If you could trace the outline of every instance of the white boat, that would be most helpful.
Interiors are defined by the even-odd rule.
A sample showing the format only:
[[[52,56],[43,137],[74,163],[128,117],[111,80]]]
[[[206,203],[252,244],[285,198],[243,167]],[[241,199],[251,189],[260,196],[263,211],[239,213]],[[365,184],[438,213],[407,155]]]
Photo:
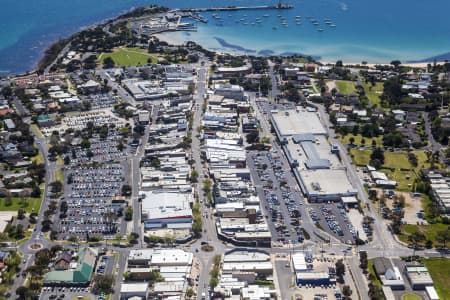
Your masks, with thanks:
[[[269,17],[269,15],[268,14],[264,14],[263,17]]]

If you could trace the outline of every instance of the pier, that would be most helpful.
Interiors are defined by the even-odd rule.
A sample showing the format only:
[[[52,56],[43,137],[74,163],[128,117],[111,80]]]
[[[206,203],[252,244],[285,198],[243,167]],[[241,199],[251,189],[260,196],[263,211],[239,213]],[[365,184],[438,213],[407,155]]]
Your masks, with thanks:
[[[276,5],[272,5],[254,6],[233,6],[219,7],[197,8],[192,8],[182,9],[182,11],[187,12],[198,12],[219,11],[228,11],[249,10],[259,10],[280,9],[290,9],[294,7],[293,5],[289,4],[280,4]]]

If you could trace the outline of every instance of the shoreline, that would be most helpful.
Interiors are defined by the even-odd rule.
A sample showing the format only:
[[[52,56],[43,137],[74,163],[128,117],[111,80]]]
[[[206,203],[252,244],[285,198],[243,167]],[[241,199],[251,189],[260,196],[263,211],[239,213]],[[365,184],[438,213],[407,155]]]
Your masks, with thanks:
[[[214,39],[221,47],[212,47],[205,45],[200,42],[196,42],[205,49],[220,53],[226,53],[232,55],[244,55],[267,56],[289,56],[296,55],[306,57],[311,57],[318,62],[324,64],[334,64],[336,61],[324,60],[317,56],[304,54],[295,52],[289,52],[275,53],[272,49],[255,50],[246,48],[245,46],[229,43],[225,39],[215,36]],[[84,30],[118,20],[128,14],[141,8],[148,8],[152,6],[145,6],[141,7],[132,7],[126,10],[122,10],[119,14],[113,17],[100,20],[89,25],[80,26],[79,30],[73,32],[66,37],[62,37],[58,40],[51,41],[41,52],[41,57],[27,70],[20,72],[9,72],[9,70],[1,70],[0,74],[0,78],[4,78],[12,76],[23,76],[35,73],[38,71],[38,66],[41,64],[45,57],[45,53],[55,45],[60,40],[70,39],[76,34]],[[160,40],[172,45],[183,45],[187,40],[175,37],[173,32],[164,32],[152,35]],[[446,63],[446,60],[441,60],[437,61],[430,59],[430,61],[408,62],[403,63],[400,65],[415,68],[426,68],[428,64],[436,64],[441,65]],[[344,65],[361,65],[361,61],[357,62],[337,58],[337,60],[342,60]],[[368,60],[366,66],[370,67],[374,67],[377,65],[390,65],[390,61],[378,63],[371,63]],[[444,55],[437,55],[434,57],[441,57]]]
[[[239,45],[235,45],[227,42],[222,38],[214,37],[217,42],[224,47],[219,50],[219,51],[215,48],[208,47],[199,43],[199,45],[209,50],[218,52],[227,53],[233,55],[238,55],[240,54],[245,55],[268,56],[287,56],[282,54],[276,54],[270,49],[259,51],[248,49],[243,46]],[[153,36],[169,44],[179,46],[183,45],[186,42],[174,36],[173,32],[166,32],[162,33],[154,34]],[[413,68],[426,68],[428,64],[433,64],[442,65],[446,63],[445,61],[429,61],[425,62],[405,62],[400,65]],[[334,65],[336,61],[324,60],[320,59],[316,59],[316,61],[322,64],[327,65]],[[378,65],[390,65],[390,62],[378,63],[372,63],[368,62],[366,66],[373,68]],[[362,65],[361,62],[348,61],[342,60],[344,65]],[[266,55],[260,53],[264,51],[272,52],[272,54]],[[239,49],[245,49],[245,51],[239,51]],[[231,45],[231,47],[227,47],[227,45]],[[299,56],[303,54],[298,53]]]

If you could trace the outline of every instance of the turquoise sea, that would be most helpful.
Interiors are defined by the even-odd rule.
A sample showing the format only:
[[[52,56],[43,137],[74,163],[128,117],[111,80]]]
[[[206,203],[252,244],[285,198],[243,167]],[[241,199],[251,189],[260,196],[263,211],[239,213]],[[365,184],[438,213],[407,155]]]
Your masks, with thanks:
[[[300,53],[317,57],[330,61],[341,59],[347,62],[388,62],[393,59],[404,61],[420,60],[441,55],[445,58],[450,51],[450,19],[447,14],[450,9],[450,1],[446,0],[377,0],[290,0],[289,3],[294,4],[294,9],[279,11],[261,10],[217,13],[215,17],[210,13],[202,14],[210,20],[208,24],[197,24],[198,28],[197,32],[171,34],[172,38],[180,41],[193,40],[211,49],[234,52],[246,50],[250,53]],[[233,5],[252,5],[275,4],[277,0],[158,0],[154,1],[136,0],[3,0],[0,12],[0,75],[22,72],[33,68],[45,49],[53,41],[71,34],[83,27],[118,15],[135,7],[156,4],[172,7],[203,7]],[[287,26],[282,24],[283,18]],[[313,21],[319,22],[314,26]]]

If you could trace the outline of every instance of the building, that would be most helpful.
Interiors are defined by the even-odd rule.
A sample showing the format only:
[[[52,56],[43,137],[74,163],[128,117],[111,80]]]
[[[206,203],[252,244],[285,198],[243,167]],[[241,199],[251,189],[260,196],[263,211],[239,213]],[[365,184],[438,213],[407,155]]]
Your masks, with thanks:
[[[214,87],[214,91],[215,95],[225,96],[223,97],[241,101],[245,100],[245,95],[243,87],[239,86],[240,85],[222,84],[215,84]]]
[[[408,266],[405,266],[405,273],[410,283],[411,287],[415,290],[422,290],[426,288],[428,286],[433,286],[433,280],[428,270],[425,266],[420,265],[416,265],[410,266],[406,265]]]
[[[143,300],[147,299],[148,291],[148,287],[149,287],[148,283],[144,282],[145,283],[122,283],[120,289],[120,300],[126,300],[131,298],[136,299],[143,299]]]
[[[160,228],[164,227],[173,228],[191,228],[192,224],[192,212],[191,205],[193,201],[192,193],[167,192],[147,191],[142,191],[140,194],[144,196],[142,200],[142,219],[145,229]]]
[[[87,247],[80,249],[77,254],[78,259],[75,261],[71,261],[70,264],[69,269],[65,270],[54,270],[49,272],[44,275],[44,285],[57,286],[86,286],[90,283],[96,263],[98,253],[95,249]]]
[[[319,117],[315,111],[298,107],[297,109],[284,111],[274,111],[271,115],[271,119],[280,142],[297,180],[303,192],[309,200],[314,202],[331,201],[340,201],[342,197],[351,197],[357,195],[357,191],[353,186],[347,176],[346,171],[339,158],[339,148],[329,144],[326,130],[322,124]]]
[[[393,290],[403,290],[405,287],[403,278],[398,268],[392,264],[391,259],[378,257],[373,260],[373,265],[376,273],[378,277],[384,286],[388,286]]]
[[[450,213],[450,177],[444,176],[442,174],[430,172],[427,176],[430,183],[431,191],[433,196],[440,205],[442,212],[446,213]]]

